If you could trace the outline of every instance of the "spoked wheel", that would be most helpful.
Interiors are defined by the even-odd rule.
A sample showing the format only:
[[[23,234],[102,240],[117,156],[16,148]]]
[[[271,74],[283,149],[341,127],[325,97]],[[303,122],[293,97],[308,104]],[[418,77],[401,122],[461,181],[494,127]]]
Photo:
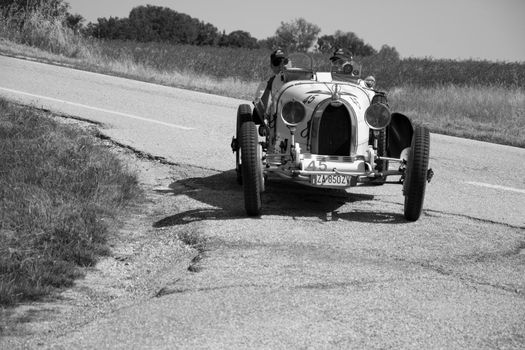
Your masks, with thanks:
[[[253,121],[246,121],[241,124],[240,131],[240,141],[242,180],[244,192],[245,206],[246,211],[249,216],[256,216],[260,215],[262,205],[261,194],[264,188],[264,182],[261,161],[260,146],[258,142],[258,134],[256,126]]]
[[[236,163],[236,177],[237,183],[242,185],[242,170],[240,152],[240,132],[241,126],[243,122],[251,120],[252,113],[250,105],[246,104],[241,104],[238,108],[237,115],[236,134],[237,146],[237,150],[235,151]]]
[[[405,197],[404,206],[404,215],[407,220],[412,221],[417,221],[421,214],[424,200],[427,178],[429,158],[430,138],[428,129],[423,127],[416,127],[412,141],[406,169],[406,173],[403,186],[403,193]]]

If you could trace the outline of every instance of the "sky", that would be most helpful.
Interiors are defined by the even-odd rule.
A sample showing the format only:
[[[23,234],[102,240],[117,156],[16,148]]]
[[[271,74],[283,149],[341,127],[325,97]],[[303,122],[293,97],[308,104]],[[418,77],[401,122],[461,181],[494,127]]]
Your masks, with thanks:
[[[322,36],[333,34],[338,30],[345,32],[353,32],[366,43],[378,50],[385,44],[396,48],[402,57],[461,59],[476,59],[511,62],[525,62],[525,0],[311,0],[270,0],[262,1],[240,0],[64,0],[70,5],[72,13],[81,14],[89,22],[94,22],[101,17],[127,17],[132,8],[142,5],[162,6],[212,24],[220,30],[229,33],[235,30],[245,30],[258,39],[263,39],[274,35],[281,23],[301,18],[320,27]]]

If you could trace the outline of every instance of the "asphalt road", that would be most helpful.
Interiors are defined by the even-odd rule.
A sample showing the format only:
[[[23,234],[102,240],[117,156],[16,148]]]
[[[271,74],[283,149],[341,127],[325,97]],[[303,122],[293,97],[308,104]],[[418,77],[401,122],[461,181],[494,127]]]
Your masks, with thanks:
[[[277,182],[270,185],[263,199],[264,212],[260,219],[244,218],[242,195],[234,179],[234,161],[229,144],[235,128],[236,106],[243,101],[4,57],[0,57],[0,96],[20,102],[99,122],[103,133],[122,144],[194,169],[187,180],[167,181],[177,204],[161,223],[167,227],[184,225],[209,237],[210,243],[200,273],[189,273],[169,286],[162,296],[118,311],[85,326],[48,346],[55,348],[328,348],[472,348],[525,348],[525,150],[517,148],[431,134],[431,164],[436,175],[427,189],[424,213],[418,222],[408,223],[403,220],[401,187],[396,185],[352,188],[348,193],[312,190]]]

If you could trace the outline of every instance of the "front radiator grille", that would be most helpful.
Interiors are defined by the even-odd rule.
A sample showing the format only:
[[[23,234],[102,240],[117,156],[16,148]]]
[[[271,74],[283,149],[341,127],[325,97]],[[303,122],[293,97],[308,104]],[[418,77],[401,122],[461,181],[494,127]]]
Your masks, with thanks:
[[[351,127],[351,121],[349,113],[344,105],[337,107],[330,105],[328,105],[324,111],[321,120],[318,133],[318,154],[341,156],[350,156]]]

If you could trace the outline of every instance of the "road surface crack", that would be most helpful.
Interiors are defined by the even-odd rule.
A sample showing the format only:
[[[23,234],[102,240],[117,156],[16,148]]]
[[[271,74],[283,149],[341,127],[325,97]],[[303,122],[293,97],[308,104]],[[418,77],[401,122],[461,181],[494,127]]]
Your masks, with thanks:
[[[525,226],[519,226],[506,223],[498,221],[481,218],[476,217],[464,214],[451,213],[443,211],[441,211],[430,209],[424,209],[424,213],[428,216],[433,217],[430,213],[450,216],[454,217],[463,218],[488,224],[492,224],[520,230],[525,230]]]
[[[474,276],[458,273],[452,270],[445,267],[434,264],[430,262],[421,262],[395,258],[394,260],[418,266],[423,268],[429,270],[433,271],[443,276],[456,278],[466,285],[482,286],[489,287],[511,293],[518,295],[520,297],[525,298],[524,290],[522,290],[515,286],[505,285],[492,282],[475,278]]]

